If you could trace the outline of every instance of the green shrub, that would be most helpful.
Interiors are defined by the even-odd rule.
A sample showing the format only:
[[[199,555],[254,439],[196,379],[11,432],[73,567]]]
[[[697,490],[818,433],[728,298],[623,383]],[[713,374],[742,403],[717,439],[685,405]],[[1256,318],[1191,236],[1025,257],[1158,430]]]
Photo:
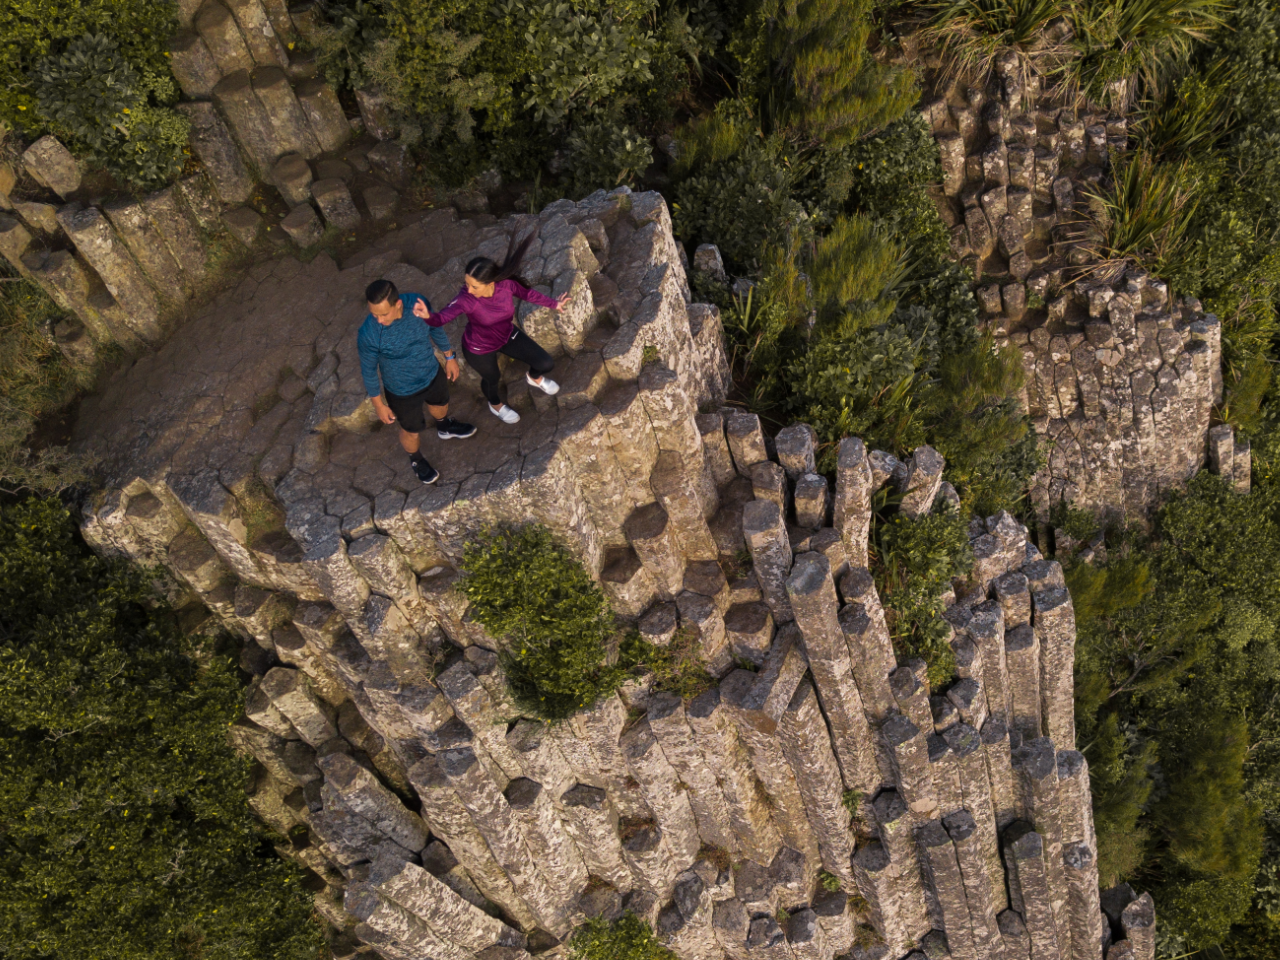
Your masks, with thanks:
[[[564,719],[615,690],[627,678],[625,668],[606,666],[606,645],[616,631],[607,599],[578,561],[543,527],[531,524],[517,529],[492,529],[465,547],[461,588],[471,603],[470,615],[505,644],[502,655],[515,700],[526,711],[550,720]]]
[[[4,790],[1,794],[0,939],[10,960],[35,960],[72,955],[94,960],[169,960],[174,957],[216,957],[228,960],[314,960],[323,941],[298,869],[274,855],[244,799],[249,762],[232,754],[224,738],[225,728],[240,712],[244,692],[232,659],[181,634],[172,615],[151,595],[145,571],[92,555],[80,541],[70,515],[55,501],[31,500],[0,508],[0,680],[7,691],[0,708]]]
[[[637,633],[630,634],[623,643],[619,663],[629,669],[643,667],[652,671],[651,689],[673,693],[687,702],[717,685],[718,680],[707,671],[702,656],[701,638],[695,630],[681,627],[667,646],[659,647],[642,640]]]
[[[936,46],[948,61],[950,70],[975,75],[984,75],[990,70],[996,56],[1002,49],[1010,47],[1026,48],[1038,38],[1044,26],[1062,13],[1062,4],[1057,0],[934,0],[923,6],[930,18],[921,32],[924,42]]]
[[[952,578],[966,575],[974,561],[968,535],[968,522],[957,510],[943,507],[914,520],[900,513],[876,524],[874,532],[877,558],[874,570],[877,587],[889,617],[895,650],[900,661],[915,657],[923,658],[929,665],[929,682],[934,689],[942,688],[954,675],[955,659],[947,640],[947,624],[941,619],[943,594],[951,585]]]
[[[1157,164],[1146,153],[1139,152],[1114,165],[1111,189],[1086,194],[1102,235],[1102,241],[1097,252],[1103,259],[1133,259],[1160,276],[1181,269],[1188,256],[1187,236],[1197,205],[1189,166],[1186,162]]]
[[[188,133],[187,119],[166,105],[176,100],[177,90],[171,75],[150,69],[139,70],[126,60],[117,42],[105,34],[90,34],[72,41],[63,53],[39,60],[31,74],[37,112],[74,152],[110,171],[127,185],[150,189],[170,181],[181,172]]]
[[[675,955],[658,941],[648,923],[629,912],[612,922],[596,918],[588,919],[574,934],[569,944],[571,957],[575,960],[675,960]]]
[[[175,30],[176,4],[170,0],[12,0],[0,6],[0,90],[0,120],[34,138],[50,131],[47,123],[38,110],[30,76],[37,64],[89,35],[104,35],[116,45],[122,57],[139,74],[169,75],[167,45]]]
[[[1243,920],[1249,912],[1253,893],[1249,880],[1205,878],[1175,879],[1162,884],[1153,893],[1157,900],[1161,926],[1165,925],[1193,951],[1211,947],[1226,940],[1233,924]]]
[[[0,492],[13,493],[22,491],[57,492],[85,479],[85,464],[56,447],[33,451],[26,442],[38,421],[69,402],[77,391],[89,385],[94,371],[71,365],[51,337],[52,327],[63,319],[65,314],[34,282],[16,276],[6,261],[0,261],[0,342]]]
[[[601,119],[576,126],[566,142],[570,156],[575,194],[583,196],[597,189],[633,183],[652,164],[652,149],[649,141],[627,125]]]

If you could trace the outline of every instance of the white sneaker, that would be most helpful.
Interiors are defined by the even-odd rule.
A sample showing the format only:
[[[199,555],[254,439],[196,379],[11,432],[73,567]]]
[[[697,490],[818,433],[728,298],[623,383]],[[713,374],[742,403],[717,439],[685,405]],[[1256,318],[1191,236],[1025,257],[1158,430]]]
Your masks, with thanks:
[[[514,410],[505,404],[502,404],[495,408],[491,405],[489,407],[491,413],[507,424],[514,424],[520,421],[520,415]]]
[[[558,384],[547,376],[543,376],[540,382],[533,380],[529,374],[526,374],[526,380],[530,385],[539,389],[548,395],[554,395],[558,393],[560,388]]]

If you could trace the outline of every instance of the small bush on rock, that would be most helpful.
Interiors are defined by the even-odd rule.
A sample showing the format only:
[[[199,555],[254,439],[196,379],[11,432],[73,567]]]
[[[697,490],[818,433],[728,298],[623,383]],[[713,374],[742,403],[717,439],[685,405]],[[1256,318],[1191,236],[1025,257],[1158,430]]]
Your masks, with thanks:
[[[470,615],[506,644],[502,656],[516,702],[525,709],[548,720],[562,720],[613,692],[627,676],[625,668],[606,665],[606,646],[616,632],[608,600],[580,564],[544,527],[532,524],[525,527],[490,530],[464,550],[461,587],[471,604]]]
[[[576,932],[570,942],[570,955],[573,960],[676,960],[675,955],[658,941],[648,923],[629,912],[612,922],[596,918],[587,920]]]
[[[929,663],[928,675],[931,686],[937,690],[954,676],[955,665],[954,654],[946,640],[947,624],[941,619],[943,594],[950,587],[952,578],[967,574],[973,561],[968,535],[968,521],[954,508],[943,506],[928,514],[914,519],[900,513],[876,525],[877,564],[875,568],[876,584],[890,618],[894,646],[900,660],[918,657]]]

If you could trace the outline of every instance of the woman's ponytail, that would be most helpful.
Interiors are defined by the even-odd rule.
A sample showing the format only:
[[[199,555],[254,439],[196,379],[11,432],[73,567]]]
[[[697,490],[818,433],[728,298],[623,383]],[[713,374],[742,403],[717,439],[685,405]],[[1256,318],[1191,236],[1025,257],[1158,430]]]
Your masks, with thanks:
[[[468,262],[465,269],[465,274],[483,284],[496,283],[510,278],[526,287],[531,286],[518,272],[529,247],[534,239],[535,231],[531,231],[522,239],[517,240],[517,235],[513,232],[503,262],[499,264],[489,257],[477,257]]]

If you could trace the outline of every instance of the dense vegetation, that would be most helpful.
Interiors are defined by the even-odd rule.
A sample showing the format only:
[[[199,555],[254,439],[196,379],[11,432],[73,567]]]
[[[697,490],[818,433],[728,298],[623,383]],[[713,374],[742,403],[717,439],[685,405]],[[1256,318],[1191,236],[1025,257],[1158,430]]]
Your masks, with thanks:
[[[0,835],[0,954],[8,960],[38,960],[74,956],[100,960],[264,960],[307,960],[318,957],[322,938],[298,869],[276,857],[243,795],[249,762],[230,753],[223,732],[241,709],[243,686],[229,656],[181,632],[171,611],[157,602],[143,570],[95,557],[79,539],[73,519],[56,501],[30,500],[0,508],[0,632]]]
[[[964,509],[913,521],[895,515],[892,503],[879,503],[873,561],[902,655],[925,655],[937,682],[952,672],[936,626],[939,597],[968,562],[964,519],[971,511],[1021,510],[1036,439],[1013,398],[1020,387],[1021,363],[981,334],[971,277],[950,258],[949,235],[927,191],[940,178],[936,146],[914,107],[934,53],[944,73],[978,79],[1011,46],[1047,68],[1046,85],[1135,118],[1129,155],[1091,197],[1097,255],[1143,264],[1224,320],[1227,400],[1216,416],[1252,437],[1257,487],[1248,499],[1207,476],[1172,498],[1149,531],[1108,530],[1108,560],[1068,570],[1081,632],[1076,663],[1080,744],[1090,755],[1104,885],[1125,879],[1156,889],[1166,958],[1217,946],[1230,958],[1280,954],[1280,398],[1272,374],[1280,281],[1280,12],[1272,0],[320,0],[330,24],[318,49],[323,71],[347,95],[375,83],[385,92],[429,179],[455,187],[486,168],[527,186],[536,203],[605,186],[655,186],[665,191],[679,237],[721,247],[730,275],[750,281],[732,288],[708,274],[691,278],[699,295],[721,304],[735,373],[735,399],[775,424],[803,419],[818,430],[821,468],[833,468],[835,444],[844,435],[902,455],[924,442],[945,456]],[[73,709],[41,693],[61,666],[9,652],[12,696],[0,723],[32,772],[10,782],[4,843],[29,843],[42,879],[11,873],[15,942],[76,936],[93,912],[115,917],[127,900],[72,899],[65,843],[78,836],[56,815],[37,822],[22,812],[65,808],[74,782],[79,819],[102,825],[78,840],[87,852],[76,878],[110,877],[99,896],[134,897],[132,927],[156,949],[201,937],[207,956],[297,954],[244,905],[251,894],[295,917],[302,901],[227,876],[264,878],[283,868],[259,857],[242,805],[232,803],[242,772],[226,753],[199,738],[235,701],[233,674],[145,604],[139,584],[117,568],[91,562],[52,507],[10,508],[0,566],[17,571],[0,593],[23,612],[16,647],[44,636],[100,646],[146,681],[123,697],[119,679],[82,680],[106,720],[52,741],[61,727],[39,710]],[[173,5],[142,0],[13,0],[0,11],[0,120],[29,137],[53,131],[118,186],[141,190],[170,179],[181,169],[184,134],[163,46],[172,31]],[[475,617],[506,644],[506,666],[521,704],[532,713],[557,720],[617,689],[638,668],[692,697],[709,681],[697,665],[697,637],[684,632],[664,651],[619,634],[606,598],[562,545],[537,526],[497,532],[467,551],[464,585]],[[46,331],[58,310],[25,281],[0,282],[0,477],[8,487],[57,488],[75,477],[46,452],[43,464],[21,449],[36,420],[68,400],[89,376],[58,359]],[[105,857],[94,838],[122,828],[106,737],[136,735],[157,798],[129,797],[130,823],[147,822],[131,861]],[[573,944],[582,959],[661,953],[640,921],[589,925]],[[150,859],[168,843],[192,872],[168,878],[185,913],[183,925],[168,923]],[[43,569],[111,588],[95,598],[75,592],[79,607],[48,606],[51,586],[32,579]],[[157,758],[201,753],[204,780]],[[62,939],[20,955],[57,953]]]
[[[1263,878],[1274,877],[1280,858],[1275,812],[1280,804],[1280,487],[1265,476],[1248,498],[1237,495],[1218,477],[1201,472],[1185,495],[1174,496],[1160,511],[1152,534],[1112,531],[1104,566],[1075,565],[1067,571],[1079,625],[1076,687],[1078,739],[1090,760],[1103,884],[1130,878],[1154,889],[1160,908],[1160,933],[1167,956],[1220,943],[1231,957],[1271,956],[1280,945],[1275,903],[1255,902],[1259,865]]]

